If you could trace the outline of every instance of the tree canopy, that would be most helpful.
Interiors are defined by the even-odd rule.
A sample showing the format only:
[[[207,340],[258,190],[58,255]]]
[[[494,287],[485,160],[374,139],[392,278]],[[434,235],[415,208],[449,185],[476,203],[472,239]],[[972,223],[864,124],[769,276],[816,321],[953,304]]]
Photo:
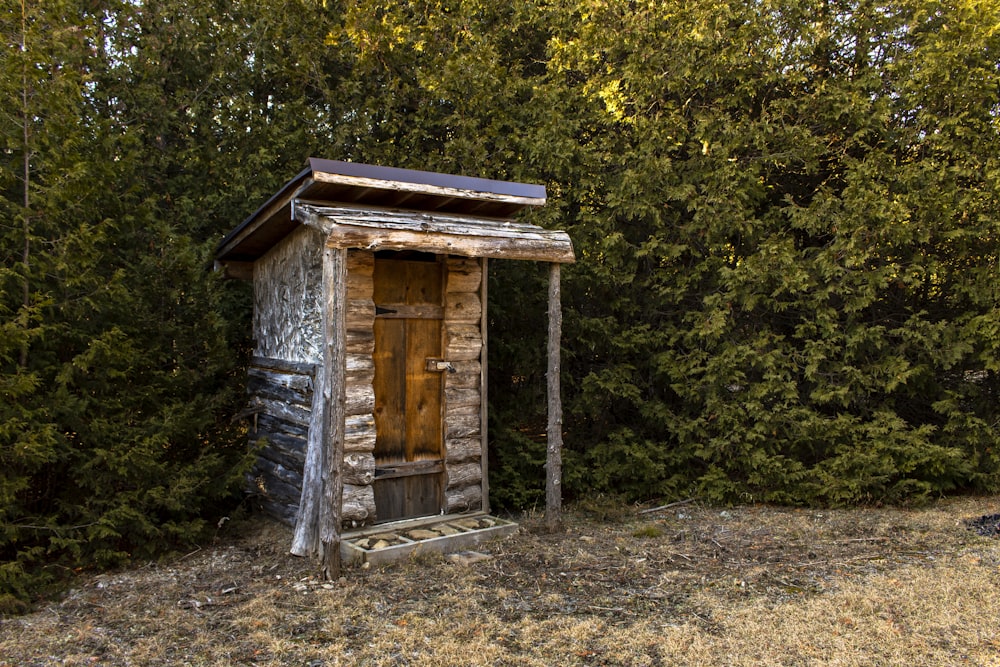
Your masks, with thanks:
[[[209,269],[214,244],[314,156],[546,184],[550,202],[531,221],[570,231],[580,261],[564,273],[565,488],[568,494],[613,493],[632,498],[696,496],[714,501],[825,504],[910,501],[955,490],[998,490],[998,233],[1000,201],[1000,6],[979,0],[757,0],[753,2],[608,0],[493,3],[483,0],[238,2],[8,0],[0,24],[6,48],[0,62],[0,394],[0,591],[21,597],[56,569],[142,558],[196,537],[234,490],[248,455],[238,422],[249,309],[245,287],[223,283]],[[498,502],[530,504],[543,492],[544,276],[538,270],[496,262],[490,287],[491,477]]]

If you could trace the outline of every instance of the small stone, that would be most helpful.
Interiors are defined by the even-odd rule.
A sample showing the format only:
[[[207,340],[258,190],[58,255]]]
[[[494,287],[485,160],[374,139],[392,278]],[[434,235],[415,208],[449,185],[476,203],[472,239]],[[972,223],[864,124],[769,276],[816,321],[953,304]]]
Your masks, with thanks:
[[[458,529],[450,525],[446,524],[439,524],[432,527],[442,535],[446,536],[458,534],[462,532]]]
[[[469,566],[492,558],[492,556],[484,553],[471,551],[464,551],[447,555],[446,558],[449,562],[463,566]]]
[[[432,530],[424,529],[415,529],[406,534],[408,537],[414,540],[423,540],[441,537],[441,534]]]
[[[376,542],[369,548],[372,550],[379,550],[384,549],[392,545],[390,542],[383,539],[381,539]]]
[[[468,518],[466,519],[461,519],[454,522],[452,524],[468,530],[473,530],[478,529],[480,524],[478,520],[473,518]]]

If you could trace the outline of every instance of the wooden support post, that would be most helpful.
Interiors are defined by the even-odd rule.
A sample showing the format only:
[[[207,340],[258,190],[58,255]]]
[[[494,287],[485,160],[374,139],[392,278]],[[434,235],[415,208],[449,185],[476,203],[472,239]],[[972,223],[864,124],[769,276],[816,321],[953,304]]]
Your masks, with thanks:
[[[324,437],[326,419],[325,400],[325,365],[321,365],[313,374],[313,392],[311,406],[311,414],[308,432],[300,502],[290,552],[296,556],[309,557],[319,555],[319,534],[320,510],[323,500],[322,484],[326,467],[326,443]]]
[[[322,373],[324,377],[322,384],[324,397],[323,442],[326,453],[323,474],[323,497],[320,515],[320,538],[322,545],[322,573],[325,579],[339,578],[341,567],[341,508],[343,492],[342,466],[345,435],[346,379],[346,321],[347,249],[327,247],[323,251],[323,325],[324,339]]]
[[[561,482],[562,414],[560,380],[560,354],[562,321],[560,291],[560,264],[553,262],[550,267],[548,298],[548,333],[547,354],[548,358],[547,377],[548,409],[546,475],[546,527],[553,532],[561,527]]]
[[[483,512],[490,513],[488,466],[489,459],[488,448],[488,319],[487,311],[488,301],[488,261],[485,257],[480,259],[481,269],[480,297],[481,303],[481,312],[480,329],[482,340],[482,346],[480,356],[480,431],[481,453],[481,508]]]

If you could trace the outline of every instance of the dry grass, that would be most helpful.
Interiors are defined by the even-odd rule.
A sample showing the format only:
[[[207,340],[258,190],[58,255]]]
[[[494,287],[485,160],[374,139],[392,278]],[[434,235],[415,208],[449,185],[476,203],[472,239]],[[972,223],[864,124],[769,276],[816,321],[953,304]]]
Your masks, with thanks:
[[[1000,665],[1000,540],[968,532],[962,520],[1000,511],[1000,498],[943,500],[929,508],[820,511],[749,507],[722,509],[689,504],[645,515],[630,507],[596,513],[571,509],[564,534],[544,535],[536,518],[524,517],[520,534],[486,548],[494,558],[467,568],[430,557],[382,568],[348,570],[345,580],[328,585],[314,579],[311,563],[286,555],[290,532],[264,520],[233,526],[228,537],[174,562],[82,579],[73,591],[27,616],[4,620],[0,626],[0,665],[602,665]]]

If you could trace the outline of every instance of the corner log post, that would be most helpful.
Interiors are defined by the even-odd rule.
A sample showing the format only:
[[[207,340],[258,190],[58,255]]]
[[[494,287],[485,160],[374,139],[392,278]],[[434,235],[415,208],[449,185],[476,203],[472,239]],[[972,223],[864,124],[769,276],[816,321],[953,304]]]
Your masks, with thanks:
[[[323,442],[326,452],[323,474],[323,498],[320,516],[320,539],[322,546],[322,576],[327,579],[339,578],[341,570],[341,507],[344,483],[342,470],[345,440],[346,380],[347,362],[346,355],[347,249],[331,247],[328,241],[323,250],[323,325],[324,339],[322,368],[324,401]]]
[[[561,368],[560,355],[562,318],[560,293],[561,289],[561,268],[559,263],[553,262],[550,266],[548,297],[547,388],[548,407],[546,473],[546,504],[545,517],[547,529],[553,533],[561,527],[561,469],[562,429],[563,417],[562,413],[560,379]]]

